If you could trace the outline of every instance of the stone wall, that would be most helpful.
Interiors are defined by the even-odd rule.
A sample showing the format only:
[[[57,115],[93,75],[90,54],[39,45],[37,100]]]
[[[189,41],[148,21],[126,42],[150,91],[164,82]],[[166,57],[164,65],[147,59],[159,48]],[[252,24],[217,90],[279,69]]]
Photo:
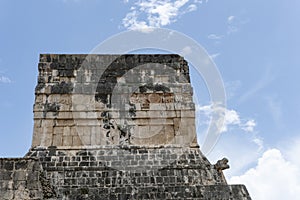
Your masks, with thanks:
[[[228,186],[222,175],[222,172],[217,170],[201,153],[198,148],[183,148],[165,147],[152,149],[148,148],[120,146],[121,147],[109,146],[95,149],[70,149],[64,150],[53,147],[33,149],[26,155],[29,157],[39,157],[47,178],[52,181],[51,182],[57,192],[57,199],[165,199],[201,199],[205,200],[212,199],[238,199],[245,200],[250,198],[245,187],[240,185],[234,186]]]
[[[157,55],[65,55],[43,54],[40,58],[38,83],[35,90],[36,96],[34,106],[34,129],[32,146],[25,158],[13,159],[0,159],[0,198],[7,200],[38,199],[80,200],[85,199],[93,200],[104,199],[155,199],[240,200],[247,200],[251,199],[244,185],[228,185],[223,174],[222,170],[229,168],[226,158],[212,165],[201,152],[197,143],[195,127],[195,106],[192,100],[192,90],[187,62],[180,56],[171,54]]]
[[[173,54],[167,55],[52,55],[46,54],[40,56],[38,84],[36,88],[36,97],[34,107],[34,132],[32,146],[54,146],[61,147],[120,144],[149,146],[173,144],[178,144],[188,146],[192,144],[197,146],[195,128],[195,108],[192,98],[192,90],[187,63],[182,57]]]
[[[30,199],[35,200],[54,197],[55,192],[52,188],[49,182],[46,178],[38,159],[34,158],[0,158],[0,198],[4,200],[10,200],[14,199],[17,200]]]

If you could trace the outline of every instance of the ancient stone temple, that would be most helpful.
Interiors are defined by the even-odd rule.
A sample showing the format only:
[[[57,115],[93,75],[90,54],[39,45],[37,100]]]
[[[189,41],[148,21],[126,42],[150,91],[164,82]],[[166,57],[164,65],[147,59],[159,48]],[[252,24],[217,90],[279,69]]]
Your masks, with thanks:
[[[227,185],[222,170],[228,168],[228,159],[223,159],[213,166],[200,151],[197,141],[195,127],[195,106],[192,99],[193,91],[190,82],[188,63],[181,56],[170,54],[148,55],[144,54],[138,55],[133,54],[123,55],[64,55],[42,54],[38,66],[39,72],[38,83],[35,89],[34,118],[34,130],[31,148],[24,158],[13,159],[5,158],[0,159],[0,189],[1,199],[64,199],[68,200],[81,199],[118,199],[122,200],[133,199],[180,199],[223,200],[227,199],[246,200],[251,199],[244,185]]]

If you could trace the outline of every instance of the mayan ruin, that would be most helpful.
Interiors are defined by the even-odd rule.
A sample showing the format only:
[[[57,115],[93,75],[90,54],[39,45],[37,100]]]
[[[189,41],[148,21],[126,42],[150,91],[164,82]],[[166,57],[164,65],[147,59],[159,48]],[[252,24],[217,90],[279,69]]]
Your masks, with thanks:
[[[35,92],[35,100],[33,108],[34,116],[34,129],[31,148],[23,158],[0,158],[0,199],[7,200],[35,200],[44,199],[77,200],[86,199],[90,200],[165,199],[231,200],[251,200],[250,195],[244,185],[228,185],[222,171],[229,168],[227,158],[221,158],[217,163],[211,164],[201,151],[197,139],[195,120],[195,105],[193,101],[193,89],[191,85],[188,62],[181,56],[174,54],[130,54],[122,55],[82,54],[41,54],[39,59],[38,68],[39,75]]]

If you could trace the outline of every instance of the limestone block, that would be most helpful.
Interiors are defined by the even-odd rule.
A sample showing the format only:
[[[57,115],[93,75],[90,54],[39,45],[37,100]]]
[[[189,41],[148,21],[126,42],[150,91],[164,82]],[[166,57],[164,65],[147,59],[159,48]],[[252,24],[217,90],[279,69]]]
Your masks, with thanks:
[[[181,91],[182,94],[185,94],[186,93],[190,95],[191,97],[193,93],[193,89],[190,84],[183,84],[181,87],[182,90]]]
[[[54,127],[52,126],[48,126],[50,127],[44,126],[46,127],[42,127],[42,133],[41,131],[43,137],[45,134],[45,136],[52,135],[54,131]]]
[[[148,120],[148,124],[151,125],[164,125],[162,126],[167,125],[173,125],[174,123],[172,118],[163,118],[165,119],[157,118],[151,118]]]
[[[4,200],[10,200],[14,199],[14,191],[12,190],[7,190],[2,192],[1,190],[1,195],[3,199]]]
[[[86,118],[89,119],[93,119],[97,118],[97,113],[96,113],[93,111],[88,111],[90,112],[86,112]]]
[[[174,136],[175,138],[175,133],[174,126],[168,125],[166,126],[164,126],[164,133],[166,138],[166,142],[167,140],[169,144],[169,141],[173,140]]]
[[[34,119],[43,119],[44,117],[44,113],[40,111],[36,110],[35,109],[34,115]]]
[[[104,104],[100,102],[96,101],[95,104],[95,109],[94,107],[95,111],[101,111],[105,109],[105,104]]]
[[[73,136],[72,139],[72,146],[81,146],[82,144],[81,140],[79,136]]]
[[[64,126],[62,127],[69,126],[75,126],[75,122],[74,119],[59,119],[55,120],[56,122],[55,126]]]
[[[42,94],[37,94],[35,97],[35,102],[36,104],[40,104],[45,103],[46,99],[46,95]]]
[[[153,118],[157,117],[158,118],[172,118],[176,117],[176,112],[173,110],[164,110],[162,111],[148,111],[148,113],[149,117]]]
[[[136,111],[135,114],[136,115],[135,118],[149,118],[150,117],[148,113],[148,111]]]
[[[167,107],[167,105],[166,104],[158,103],[151,103],[149,109],[150,110],[154,110],[158,111],[163,110],[168,110]]]
[[[149,137],[151,137],[165,131],[165,128],[168,126],[158,125],[150,125],[149,127],[150,129],[147,135]],[[160,142],[158,141],[157,141],[158,143]]]
[[[76,119],[74,122],[74,126],[76,122],[76,126],[88,126],[86,127],[91,126],[99,126],[101,124],[100,120],[96,119]]]
[[[180,102],[182,103],[175,104],[176,111],[177,110],[186,110],[195,109],[195,104],[191,102]]]
[[[61,145],[66,146],[72,146],[73,142],[73,136],[69,135],[65,136],[64,134],[63,139],[63,144]]]
[[[79,135],[78,134],[77,127],[75,126],[71,127],[70,128],[70,135],[75,136]]]
[[[175,104],[173,103],[165,103],[165,106],[166,110],[175,110]]]
[[[147,138],[148,136],[149,130],[150,132],[150,127],[148,126],[139,126],[135,127],[135,129],[134,136],[138,138]]]
[[[180,130],[181,122],[181,118],[174,118],[172,119],[173,121],[175,134],[178,134],[179,128]]]
[[[83,105],[89,103],[94,103],[95,101],[94,99],[96,98],[92,95],[77,94],[73,94],[71,98],[74,104],[75,105],[80,104],[78,105]]]
[[[149,125],[149,121],[151,121],[147,118],[138,118],[140,119],[135,119],[134,121],[136,125],[139,125],[144,126]]]
[[[33,107],[33,110],[34,112],[39,111],[43,111],[44,109],[44,104],[42,103],[35,103]]]
[[[52,86],[53,85],[46,85],[43,89],[43,94],[52,94],[51,90]]]
[[[55,117],[58,119],[72,119],[73,117],[73,112],[67,111],[59,111],[58,114],[59,115]]]
[[[61,137],[64,133],[64,131],[65,127],[59,126],[61,127],[54,127],[53,130],[53,134],[56,135],[61,135]]]
[[[100,129],[99,127],[99,131],[94,131],[96,130],[95,126],[91,131],[91,145],[100,145],[101,143],[101,138]]]
[[[81,139],[82,144],[85,145],[91,145],[91,136],[89,135],[84,135],[80,137]]]
[[[63,128],[63,135],[66,136],[70,136],[71,134],[71,127],[66,126],[64,127]]]
[[[192,121],[194,117],[195,119],[195,111],[193,110],[182,110],[181,113],[181,117],[184,118],[191,118]]]
[[[53,146],[62,146],[63,144],[63,137],[60,135],[53,135],[52,147]]]
[[[40,138],[41,130],[43,129],[39,128],[34,128],[34,130],[32,140],[32,144],[31,146],[33,147],[41,145],[41,136]]]
[[[53,128],[55,124],[54,120],[50,119],[45,119],[47,120],[42,120],[42,122],[41,126],[44,127]]]

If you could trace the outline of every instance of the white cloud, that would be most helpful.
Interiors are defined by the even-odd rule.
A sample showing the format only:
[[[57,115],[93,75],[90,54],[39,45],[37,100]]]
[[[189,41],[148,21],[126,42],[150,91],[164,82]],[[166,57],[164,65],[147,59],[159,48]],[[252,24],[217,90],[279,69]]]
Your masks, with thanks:
[[[196,11],[197,9],[197,5],[193,4],[192,4],[188,6],[187,11],[188,12]]]
[[[245,24],[246,23],[244,23],[237,17],[233,15],[232,15],[228,17],[227,18],[227,35],[229,35],[235,33],[239,31],[241,26]]]
[[[0,83],[2,83],[7,84],[12,82],[11,79],[3,75],[0,75]]]
[[[144,21],[138,21],[137,18],[137,11],[133,10],[133,11],[127,14],[126,16],[127,17],[123,19],[123,22],[124,26],[128,28],[128,29],[135,30],[143,30],[147,29],[145,30],[151,29],[151,27],[147,25],[148,24]]]
[[[235,33],[239,31],[239,26],[235,16],[232,15],[228,17],[227,20],[227,34],[229,35],[233,33]]]
[[[133,30],[139,30],[156,27],[160,27],[168,25],[176,21],[178,17],[186,13],[194,11],[197,9],[197,4],[203,3],[202,1],[182,0],[141,0],[135,2],[131,8],[131,10],[123,19],[123,26],[128,29]]]
[[[231,177],[228,181],[231,184],[245,184],[252,198],[252,199],[261,200],[269,199],[276,200],[289,199],[293,200],[298,198],[300,195],[300,178],[299,159],[296,163],[286,159],[282,154],[280,150],[276,149],[271,149],[266,151],[258,161],[257,166],[250,169],[247,172],[240,176]]]
[[[224,121],[213,122],[211,123],[216,123],[219,128],[220,126],[221,133],[226,132],[228,131],[229,127],[236,127],[241,129],[247,132],[253,132],[256,125],[255,120],[253,119],[247,120],[249,121],[243,122],[246,120],[241,120],[240,116],[236,110],[224,108],[217,104],[211,104],[209,105],[201,106],[197,106],[197,111],[200,112],[200,116],[202,114],[207,118],[211,118],[212,114],[216,112],[221,116],[223,116]],[[205,122],[208,123],[208,121]]]
[[[253,132],[255,127],[256,127],[256,123],[255,120],[251,119],[252,120],[249,120],[244,124],[241,126],[243,130],[245,130],[247,132]]]
[[[218,53],[214,53],[216,54],[212,54],[210,55],[211,59],[215,59],[222,54]]]
[[[215,40],[219,40],[223,38],[224,36],[223,35],[211,34],[209,36],[208,34],[208,39]]]
[[[263,139],[255,135],[253,139],[252,138],[252,142],[254,142],[258,147],[258,151],[259,151],[263,150],[264,146],[264,142]]]
[[[227,35],[229,35],[237,32],[240,31],[241,27],[246,24],[250,22],[250,20],[248,19],[241,19],[241,17],[236,17],[238,16],[230,15],[232,16],[228,16],[227,21]]]
[[[227,19],[227,23],[230,24],[234,21],[235,17],[236,16],[229,16]]]
[[[238,114],[235,110],[225,110],[225,119],[224,124],[222,130],[222,132],[226,132],[228,130],[228,126],[231,125],[239,125],[241,123],[240,118]]]

